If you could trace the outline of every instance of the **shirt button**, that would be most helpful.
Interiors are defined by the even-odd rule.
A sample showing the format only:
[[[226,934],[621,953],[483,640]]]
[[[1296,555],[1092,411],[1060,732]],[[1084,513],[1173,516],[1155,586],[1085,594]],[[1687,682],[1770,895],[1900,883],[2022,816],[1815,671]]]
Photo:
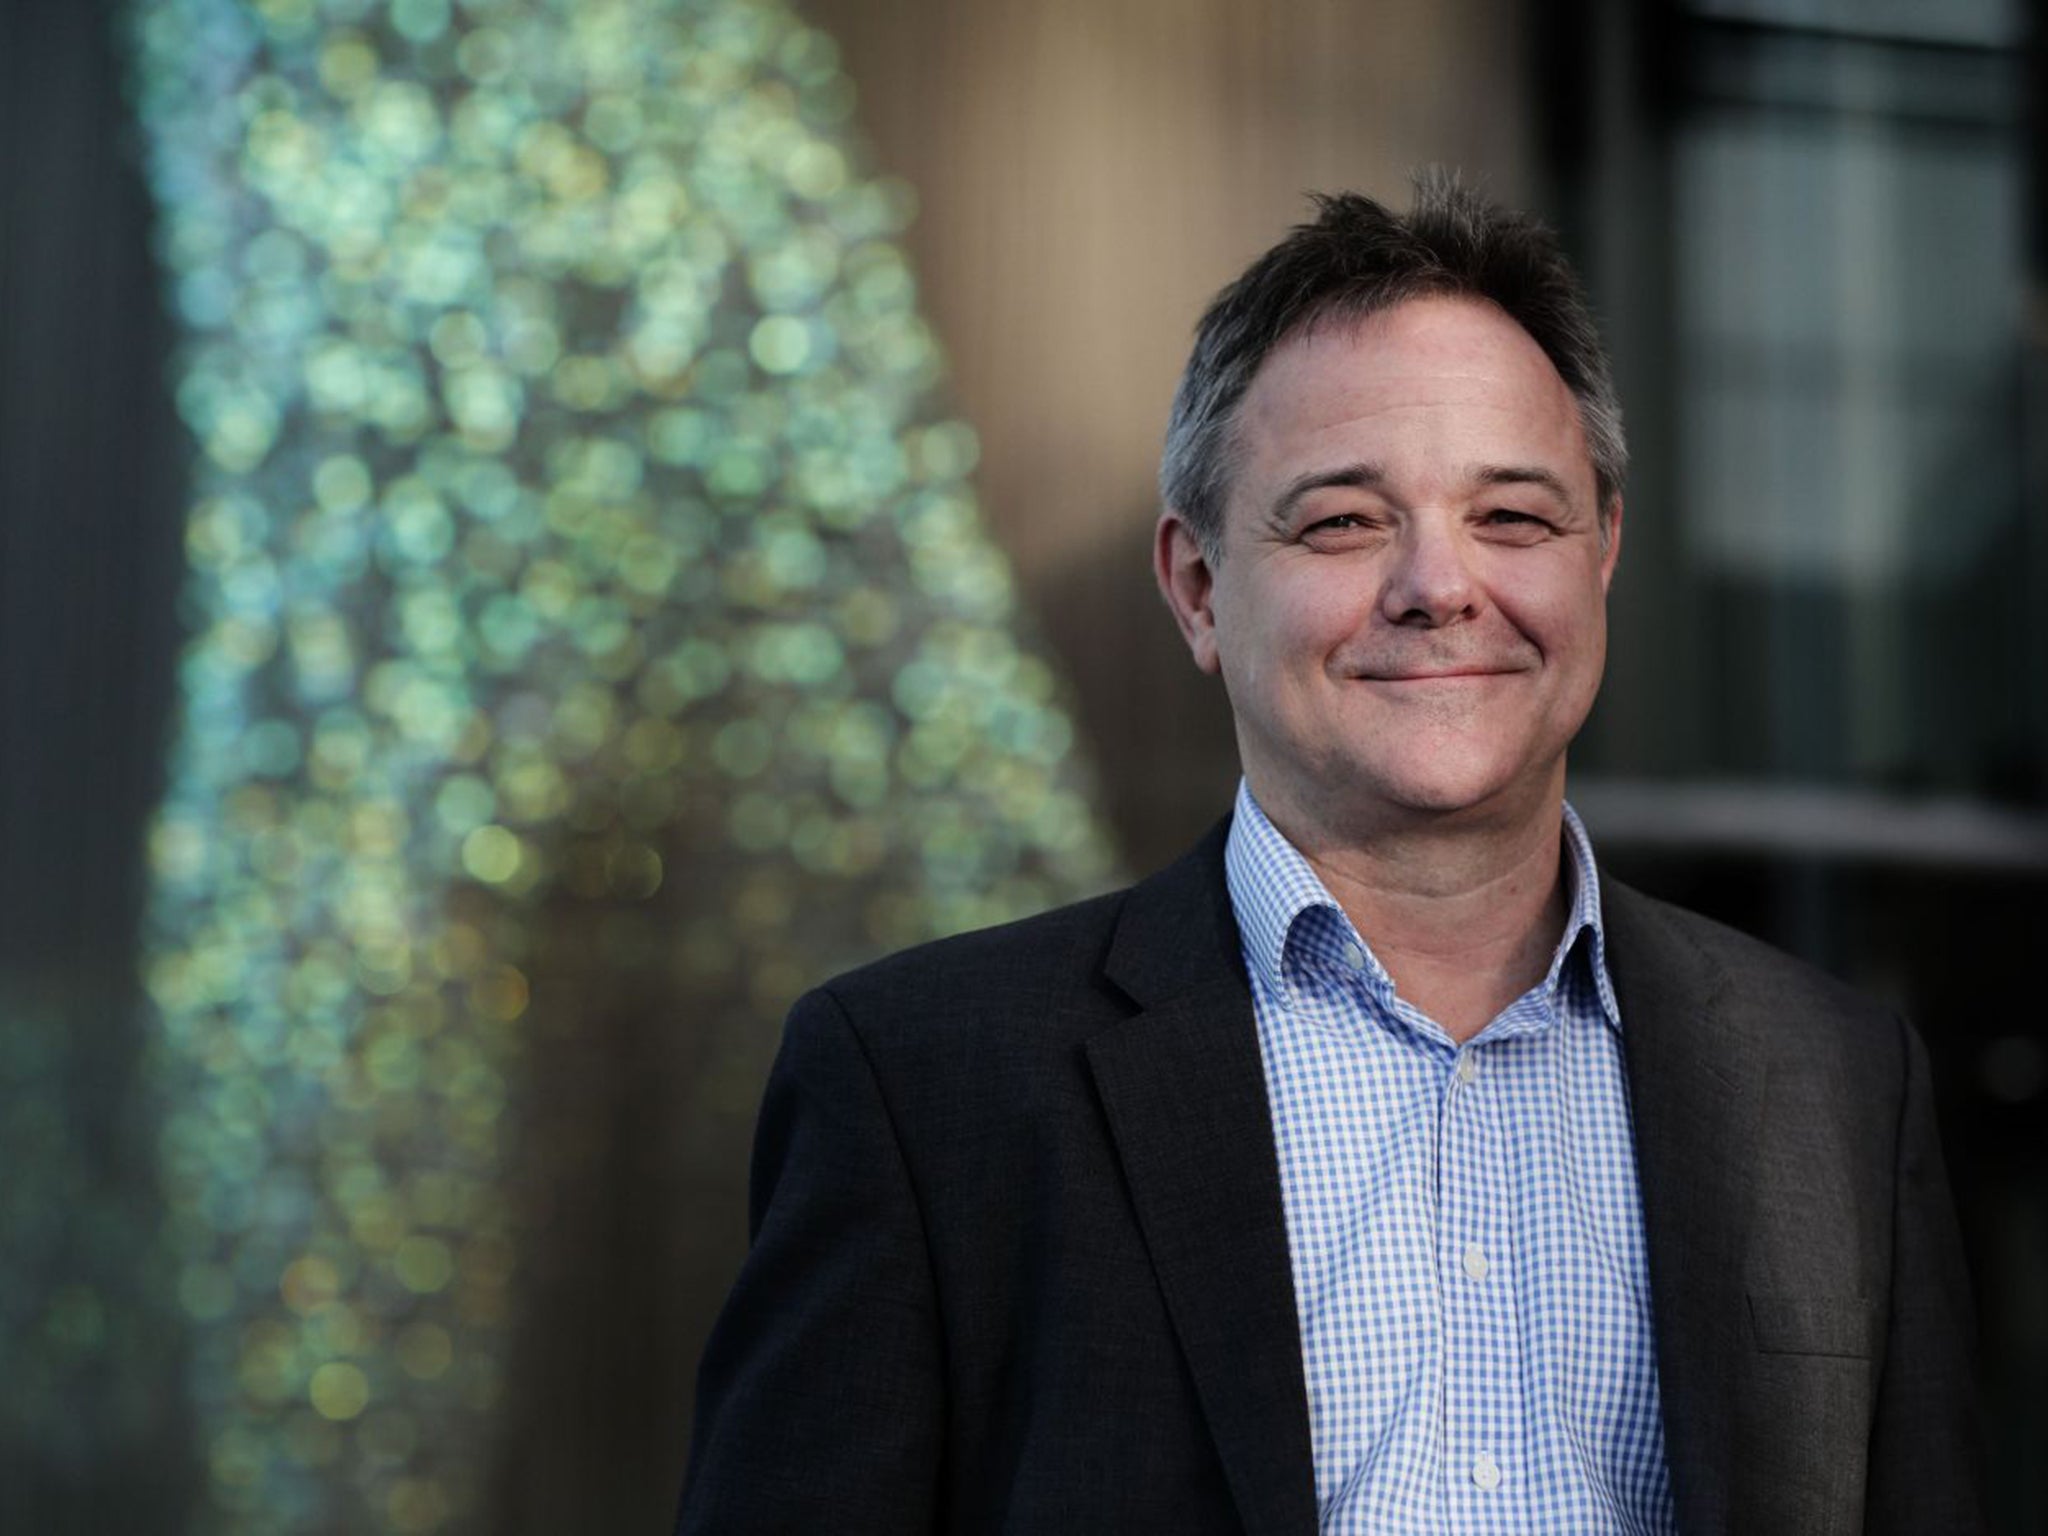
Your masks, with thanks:
[[[1501,1470],[1489,1454],[1481,1453],[1474,1462],[1471,1473],[1472,1479],[1479,1488],[1485,1491],[1491,1491],[1500,1485],[1502,1478]]]
[[[1347,943],[1343,949],[1342,956],[1344,964],[1353,971],[1363,970],[1366,963],[1366,957],[1362,948],[1357,943]]]
[[[1462,1266],[1467,1275],[1475,1281],[1484,1280],[1489,1272],[1489,1262],[1480,1247],[1475,1244],[1468,1244],[1462,1256]]]
[[[1459,1054],[1454,1070],[1454,1080],[1461,1085],[1469,1085],[1476,1080],[1478,1073],[1478,1065],[1476,1055],[1468,1050]]]

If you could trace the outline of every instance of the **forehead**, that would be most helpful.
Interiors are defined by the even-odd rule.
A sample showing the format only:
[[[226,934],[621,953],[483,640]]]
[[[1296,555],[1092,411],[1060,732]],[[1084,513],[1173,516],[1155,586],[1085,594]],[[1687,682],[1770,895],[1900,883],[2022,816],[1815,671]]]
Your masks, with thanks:
[[[1247,489],[1263,475],[1298,472],[1368,459],[1391,475],[1439,480],[1491,465],[1538,464],[1592,498],[1592,467],[1576,400],[1534,338],[1495,305],[1466,297],[1416,298],[1359,319],[1327,319],[1288,338],[1266,358],[1241,404],[1237,440]]]

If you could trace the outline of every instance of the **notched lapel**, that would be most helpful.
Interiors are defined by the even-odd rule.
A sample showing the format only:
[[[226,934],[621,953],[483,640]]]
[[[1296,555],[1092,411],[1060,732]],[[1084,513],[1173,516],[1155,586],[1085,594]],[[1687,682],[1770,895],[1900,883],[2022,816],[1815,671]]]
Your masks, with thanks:
[[[1755,1021],[1730,998],[1728,977],[1719,965],[1653,901],[1603,876],[1602,897],[1608,964],[1621,1014],[1653,1305],[1667,1450],[1681,1530],[1725,1529],[1743,1362],[1748,1357],[1743,1261],[1753,1177],[1749,1157],[1763,1096],[1765,1041],[1757,1037]]]
[[[1317,1522],[1309,1423],[1279,1174],[1250,994],[1242,973],[1224,884],[1221,829],[1200,850],[1131,894],[1107,965],[1109,974],[1144,1010],[1090,1039],[1086,1051],[1154,1268],[1247,1536],[1312,1536]]]

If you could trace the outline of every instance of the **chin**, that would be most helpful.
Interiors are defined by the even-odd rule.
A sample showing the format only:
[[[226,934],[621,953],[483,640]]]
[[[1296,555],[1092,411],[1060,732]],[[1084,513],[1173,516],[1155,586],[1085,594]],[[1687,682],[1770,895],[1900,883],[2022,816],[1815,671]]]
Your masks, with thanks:
[[[1409,813],[1443,816],[1479,811],[1521,800],[1527,783],[1495,763],[1461,765],[1438,763],[1417,766],[1413,772],[1389,772],[1383,764],[1377,772],[1360,774],[1360,782],[1373,784],[1372,800]]]
[[[1494,802],[1496,797],[1484,791],[1452,786],[1438,787],[1401,788],[1385,796],[1387,802],[1401,810],[1416,814],[1447,817],[1477,811]]]

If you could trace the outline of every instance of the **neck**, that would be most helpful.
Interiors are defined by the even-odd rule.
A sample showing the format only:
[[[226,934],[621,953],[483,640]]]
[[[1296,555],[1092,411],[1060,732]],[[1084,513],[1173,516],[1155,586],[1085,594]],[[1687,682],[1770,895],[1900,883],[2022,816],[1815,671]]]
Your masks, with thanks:
[[[1569,894],[1562,863],[1562,784],[1531,812],[1503,819],[1418,818],[1404,825],[1380,827],[1368,838],[1346,837],[1339,830],[1275,821],[1276,827],[1299,849],[1386,969],[1400,994],[1462,1044],[1545,975],[1568,916]]]

